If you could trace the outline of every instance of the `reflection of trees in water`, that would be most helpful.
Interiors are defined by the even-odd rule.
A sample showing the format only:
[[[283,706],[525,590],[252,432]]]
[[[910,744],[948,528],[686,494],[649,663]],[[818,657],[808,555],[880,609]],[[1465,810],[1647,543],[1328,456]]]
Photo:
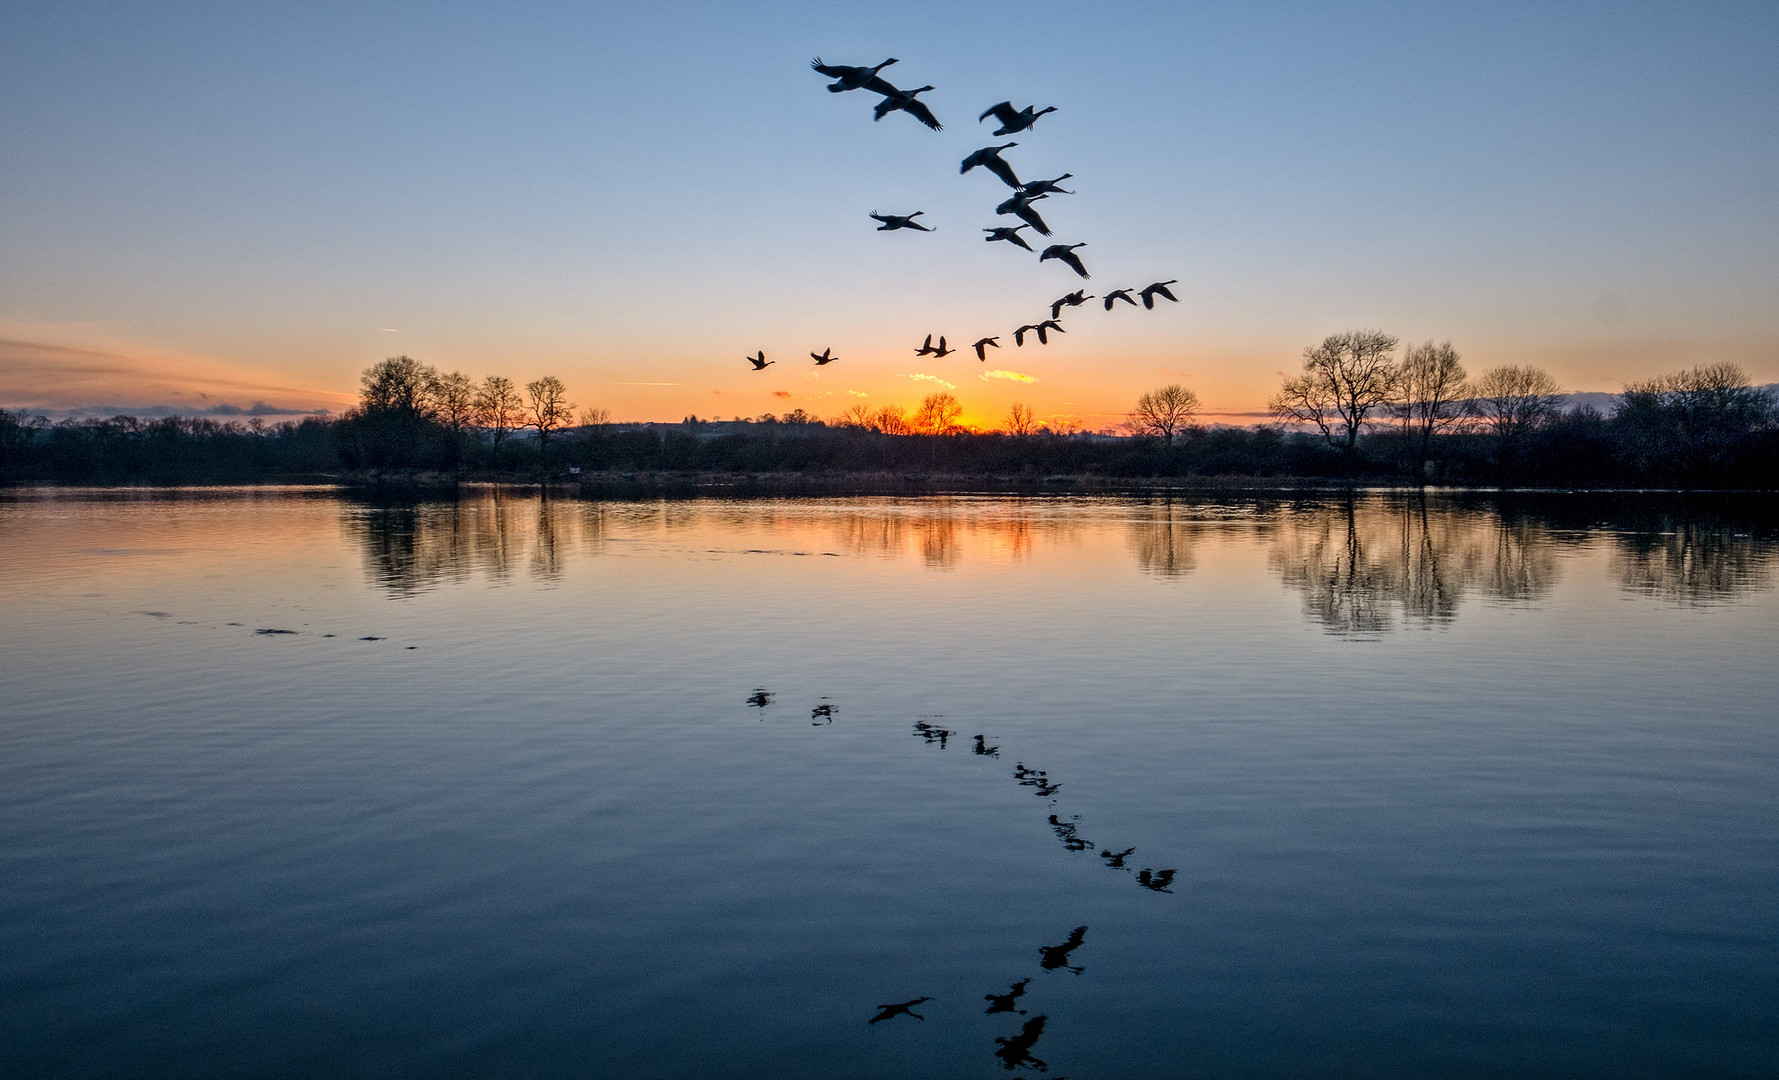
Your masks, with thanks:
[[[1178,578],[1191,573],[1197,566],[1194,548],[1204,532],[1202,516],[1198,508],[1165,500],[1161,504],[1147,508],[1149,512],[1133,521],[1128,529],[1128,542],[1142,572],[1165,578]]]
[[[1495,512],[1430,503],[1419,496],[1400,499],[1351,499],[1292,508],[1279,514],[1272,523],[1273,548],[1269,561],[1288,586],[1302,591],[1306,613],[1331,633],[1372,637],[1394,629],[1399,618],[1427,627],[1453,619],[1464,596],[1473,590],[1499,600],[1526,601],[1545,596],[1556,580],[1555,544],[1548,529],[1523,519],[1507,523]]]
[[[1660,531],[1618,534],[1613,559],[1614,568],[1625,589],[1686,605],[1707,605],[1728,600],[1750,590],[1770,587],[1775,548],[1746,533],[1717,522],[1684,520],[1670,523]]]
[[[555,580],[561,576],[564,548],[596,541],[604,534],[604,509],[600,504],[513,495],[496,488],[445,501],[379,502],[348,509],[347,526],[360,542],[372,580],[396,594],[409,595],[478,574],[496,581],[507,580],[520,565],[536,580]]]

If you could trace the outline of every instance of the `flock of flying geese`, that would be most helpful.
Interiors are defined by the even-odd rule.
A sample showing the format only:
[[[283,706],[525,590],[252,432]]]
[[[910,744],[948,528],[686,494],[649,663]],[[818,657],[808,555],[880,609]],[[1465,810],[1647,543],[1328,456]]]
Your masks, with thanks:
[[[1046,180],[1022,181],[1001,154],[1019,144],[1010,142],[978,149],[961,161],[960,175],[982,166],[1012,189],[1012,195],[994,209],[997,216],[1017,216],[1023,224],[984,228],[986,242],[1002,241],[1035,253],[1035,248],[1019,233],[1028,228],[1048,238],[1053,233],[1033,204],[1052,196],[1074,194],[1059,185],[1073,173]],[[835,80],[826,87],[835,94],[864,88],[882,97],[874,109],[874,120],[879,121],[892,112],[903,111],[936,132],[944,127],[918,95],[934,89],[930,84],[913,90],[900,90],[881,76],[881,70],[899,61],[893,57],[871,67],[824,64],[819,57],[812,61],[813,70]],[[1065,333],[1059,320],[1063,307],[1078,307],[1093,299],[1100,299],[1109,313],[1120,300],[1136,307],[1135,290],[1145,310],[1153,310],[1156,297],[1179,302],[1168,287],[1178,282],[1170,278],[1137,290],[1122,287],[1097,298],[1078,290],[1051,303],[1049,319],[1018,327],[1013,333],[1016,346],[1024,347],[1028,333],[1047,346],[1050,332]],[[993,134],[997,138],[1032,129],[1038,119],[1056,107],[1014,109],[1010,101],[1002,101],[981,113],[979,123],[993,116],[1000,124]],[[1057,260],[1085,280],[1090,276],[1076,249],[1086,246],[1085,241],[1071,244],[1049,244],[1038,255],[1038,262]],[[884,214],[873,210],[868,216],[880,223],[876,231],[936,231],[914,220],[925,213],[919,210],[906,214]],[[939,335],[937,347],[930,333],[914,355],[942,358],[960,350],[948,347],[945,335]],[[969,346],[983,362],[989,347],[999,348],[1000,336],[984,336]],[[756,372],[775,363],[761,350],[746,358]],[[821,354],[809,353],[818,367],[839,359],[827,347]]]

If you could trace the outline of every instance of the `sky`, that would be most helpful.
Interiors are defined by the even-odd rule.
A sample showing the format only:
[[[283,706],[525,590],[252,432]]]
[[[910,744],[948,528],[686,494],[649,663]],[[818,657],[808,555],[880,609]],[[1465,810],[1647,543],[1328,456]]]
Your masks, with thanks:
[[[1569,391],[1602,391],[1694,364],[1734,361],[1759,384],[1779,380],[1779,3],[1011,4],[194,4],[8,0],[0,6],[0,408],[279,415],[351,406],[363,368],[398,352],[466,375],[564,379],[574,402],[628,421],[905,405],[950,388],[975,425],[995,427],[1014,401],[1097,428],[1117,422],[1145,389],[1178,382],[1199,394],[1206,417],[1251,423],[1309,344],[1354,327],[1453,342],[1472,374],[1508,362],[1544,366]],[[1074,176],[1040,208],[1060,243],[1076,243],[1092,278],[983,237],[1008,189],[981,169],[958,175],[967,153],[1003,141],[1021,177]],[[873,122],[869,92],[827,93],[810,58],[875,65],[897,86],[920,87],[945,130],[933,133],[902,113]],[[1051,345],[1013,347],[1012,329],[1048,316],[1054,298],[1171,279],[1179,304],[1066,311]],[[1057,107],[1031,130],[997,140],[976,115],[998,101]],[[916,358],[928,332],[957,345],[998,334],[999,351]],[[919,211],[935,233],[877,232],[867,213]],[[759,349],[778,362],[757,374],[742,359]],[[818,371],[807,355],[827,348],[842,359]]]

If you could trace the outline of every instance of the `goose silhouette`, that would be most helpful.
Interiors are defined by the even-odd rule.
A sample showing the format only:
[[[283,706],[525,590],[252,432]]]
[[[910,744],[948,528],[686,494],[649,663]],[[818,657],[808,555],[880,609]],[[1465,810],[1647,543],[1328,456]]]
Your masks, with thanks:
[[[916,217],[924,215],[924,211],[916,211],[908,215],[881,214],[873,210],[868,216],[882,223],[876,231],[892,231],[906,229],[929,232],[934,230],[913,220]]]
[[[960,174],[966,174],[977,166],[983,167],[993,173],[1011,188],[1021,189],[1022,185],[1011,166],[999,156],[1001,151],[1017,146],[1017,142],[1010,142],[1004,145],[987,147],[977,150],[965,158],[960,165]]]
[[[985,348],[990,347],[999,348],[998,337],[985,337],[975,342],[972,347],[978,356],[979,361],[985,361]],[[982,752],[980,748],[982,744],[982,737],[977,735],[978,752]]]
[[[1056,110],[1054,106],[1035,111],[1032,105],[1016,111],[1009,100],[993,105],[979,116],[979,123],[991,116],[996,117],[1001,126],[992,133],[996,136],[1004,136],[1026,130],[1032,127],[1040,116]]]
[[[764,358],[763,349],[755,356],[745,357],[753,366],[753,370],[762,370],[767,366],[776,363],[776,361],[768,360]]]
[[[1075,253],[1074,249],[1086,245],[1086,241],[1068,245],[1057,244],[1048,246],[1039,256],[1040,262],[1052,259],[1058,260],[1071,268],[1082,278],[1086,278],[1090,276],[1079,258]]]
[[[1154,309],[1154,297],[1158,295],[1174,302],[1179,302],[1167,286],[1177,283],[1177,279],[1172,279],[1168,281],[1154,283],[1141,290],[1139,294],[1146,309]]]
[[[824,366],[835,361],[839,357],[831,355],[831,348],[825,348],[822,354],[818,355],[813,352],[809,353],[817,366]]]
[[[814,70],[837,81],[826,87],[831,92],[838,93],[862,88],[885,94],[897,92],[895,87],[877,74],[885,67],[895,64],[899,61],[893,57],[873,67],[825,65],[818,56],[810,63]]]
[[[984,229],[989,235],[984,238],[986,242],[1005,241],[1014,244],[1028,251],[1035,251],[1025,239],[1018,235],[1019,231],[1031,227],[1029,223],[1014,227],[997,227]]]
[[[916,95],[935,89],[930,84],[913,90],[903,91],[890,87],[890,91],[874,108],[874,120],[880,121],[891,112],[904,111],[932,130],[937,131],[942,130],[942,125],[936,118],[925,103],[916,100]]]

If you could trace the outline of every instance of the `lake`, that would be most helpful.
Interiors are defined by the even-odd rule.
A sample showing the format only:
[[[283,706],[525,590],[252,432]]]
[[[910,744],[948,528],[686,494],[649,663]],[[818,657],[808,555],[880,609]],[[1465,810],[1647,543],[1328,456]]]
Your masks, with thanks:
[[[1283,492],[1237,495],[611,500],[482,487],[445,501],[294,488],[0,492],[0,1075],[80,1077],[1092,1077],[1772,1076],[1779,1073],[1779,515],[1771,498]]]

